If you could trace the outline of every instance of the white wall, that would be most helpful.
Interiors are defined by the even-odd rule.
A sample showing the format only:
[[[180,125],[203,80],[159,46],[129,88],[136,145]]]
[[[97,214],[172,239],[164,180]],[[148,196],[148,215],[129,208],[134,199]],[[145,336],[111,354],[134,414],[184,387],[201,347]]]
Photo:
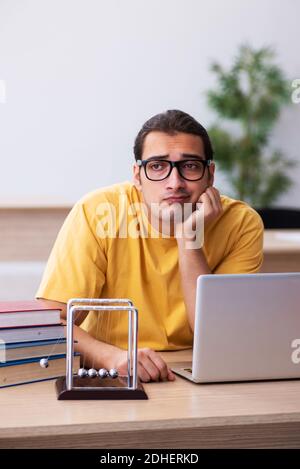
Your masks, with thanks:
[[[24,298],[33,299],[39,286],[46,263],[44,262],[0,262],[0,301],[24,300]]]
[[[132,150],[133,140],[142,123],[152,115],[168,108],[178,108],[190,113],[207,127],[212,121],[213,117],[206,104],[205,91],[213,85],[208,67],[211,60],[215,59],[229,65],[239,44],[246,41],[257,47],[273,43],[278,53],[278,62],[284,69],[289,79],[300,78],[299,32],[300,0],[150,0],[81,0],[0,0],[0,80],[6,80],[6,104],[0,104],[0,154],[1,164],[0,205],[27,204],[38,205],[74,203],[81,195],[95,188],[130,178],[133,159]],[[288,156],[300,159],[300,104],[291,104],[290,108],[285,110],[274,132],[272,144],[281,147]],[[280,201],[279,205],[300,206],[300,164],[293,174],[295,185]],[[221,191],[226,191],[221,177],[215,180]]]

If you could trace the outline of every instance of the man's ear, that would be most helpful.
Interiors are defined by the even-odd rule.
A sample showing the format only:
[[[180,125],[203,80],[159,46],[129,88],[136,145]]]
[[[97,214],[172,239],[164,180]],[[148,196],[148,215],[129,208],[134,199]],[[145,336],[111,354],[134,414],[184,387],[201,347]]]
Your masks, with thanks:
[[[134,164],[133,167],[133,183],[136,187],[137,189],[141,191],[141,184],[140,171],[140,167],[136,164]]]

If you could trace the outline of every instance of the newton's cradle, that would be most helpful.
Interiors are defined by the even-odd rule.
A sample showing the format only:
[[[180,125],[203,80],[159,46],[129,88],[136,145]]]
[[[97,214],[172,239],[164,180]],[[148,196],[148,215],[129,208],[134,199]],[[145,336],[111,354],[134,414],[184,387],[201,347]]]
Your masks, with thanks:
[[[148,399],[143,387],[138,378],[137,371],[137,345],[138,323],[138,311],[130,300],[126,299],[105,299],[73,298],[68,301],[67,306],[67,343],[66,366],[66,375],[57,379],[56,384],[57,400],[73,400],[106,399],[112,400],[121,399]],[[116,369],[107,370],[103,368],[97,371],[94,367],[89,369],[81,368],[74,373],[73,368],[74,347],[73,330],[75,313],[81,311],[127,311],[128,315],[128,338],[127,361],[127,375],[121,376]],[[47,366],[47,363],[41,363],[41,366]]]

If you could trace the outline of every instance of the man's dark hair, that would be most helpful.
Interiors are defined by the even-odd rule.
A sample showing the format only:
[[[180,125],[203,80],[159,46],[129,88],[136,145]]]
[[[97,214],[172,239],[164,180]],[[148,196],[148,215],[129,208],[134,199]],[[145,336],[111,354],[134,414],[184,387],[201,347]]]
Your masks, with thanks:
[[[159,131],[164,132],[170,135],[174,135],[179,132],[187,133],[201,137],[203,142],[204,150],[206,159],[213,159],[213,151],[211,141],[205,128],[190,115],[180,110],[168,110],[152,117],[144,123],[135,140],[134,149],[135,160],[142,159],[143,146],[146,136],[153,131]]]

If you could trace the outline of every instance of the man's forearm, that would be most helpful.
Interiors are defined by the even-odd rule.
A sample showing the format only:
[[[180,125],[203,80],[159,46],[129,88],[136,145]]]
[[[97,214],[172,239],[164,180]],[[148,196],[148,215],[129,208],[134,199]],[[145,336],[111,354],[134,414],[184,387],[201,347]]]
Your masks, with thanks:
[[[74,351],[81,353],[81,365],[87,368],[93,367],[98,369],[103,367],[108,368],[114,368],[114,359],[116,355],[121,350],[114,346],[97,340],[78,326],[84,321],[88,313],[83,311],[76,314],[76,316],[73,333],[74,339],[77,343],[74,344]],[[61,310],[61,323],[66,326],[67,311],[67,304],[65,303],[55,301],[42,298],[45,303],[49,302],[50,305],[56,304]],[[66,333],[66,327],[65,328],[65,335]]]
[[[89,334],[78,326],[74,325],[73,335],[74,339],[77,343],[74,344],[74,351],[81,353],[81,366],[88,368],[93,368],[97,369],[104,368],[114,368],[114,362],[113,358],[115,353],[119,349],[113,345],[107,344],[96,339]],[[65,320],[62,320],[63,324],[67,324]]]
[[[219,191],[213,185],[213,172],[207,180],[207,186],[198,199],[196,210],[182,223],[178,223],[177,228],[178,236],[176,236],[177,240],[179,259],[179,266],[184,299],[186,307],[189,324],[193,332],[194,328],[195,305],[196,295],[196,288],[197,278],[199,275],[212,274],[201,247],[195,247],[189,249],[185,246],[188,244],[188,246],[201,242],[201,238],[198,240],[196,234],[201,235],[201,228],[207,227],[208,225],[222,215],[223,209],[222,203]],[[204,238],[204,230],[202,233]],[[184,232],[186,236],[182,236]]]
[[[195,249],[186,249],[184,240],[178,240],[179,270],[180,270],[181,282],[183,293],[189,324],[193,332],[194,330],[194,318],[195,312],[196,290],[197,277],[202,274],[211,274],[211,271],[208,265],[204,254],[201,248]]]

